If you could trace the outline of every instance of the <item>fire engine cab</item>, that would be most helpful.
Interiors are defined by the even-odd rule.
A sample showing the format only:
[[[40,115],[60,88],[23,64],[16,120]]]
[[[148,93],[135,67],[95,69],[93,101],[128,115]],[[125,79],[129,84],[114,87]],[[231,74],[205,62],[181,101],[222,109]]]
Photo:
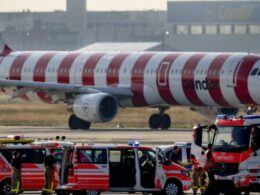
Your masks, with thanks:
[[[128,145],[76,145],[72,147],[67,147],[63,154],[61,169],[59,190],[72,192],[74,194],[98,194],[102,191],[121,192],[159,192],[162,194],[180,195],[185,190],[189,190],[191,186],[191,179],[188,171],[183,167],[166,160],[161,150],[157,149],[155,150],[149,147],[141,146],[134,144]]]
[[[55,153],[54,154],[57,160],[57,164],[55,168],[55,175],[53,188],[55,189],[59,182],[59,176],[58,172],[62,154],[61,155],[62,149],[65,145],[73,145],[71,142],[55,140],[56,141],[45,141],[47,140],[38,141],[22,139],[18,136],[14,136],[14,139],[0,140],[0,195],[9,195],[11,191],[11,174],[12,170],[11,161],[13,151],[17,151],[21,154],[22,170],[22,174],[21,185],[22,191],[35,191],[42,190],[44,183],[44,160],[46,155],[50,154],[50,149],[54,149]]]
[[[207,148],[208,144],[212,144],[211,154],[212,152],[212,164],[208,168],[209,175],[212,175],[207,192],[209,194],[217,194],[221,192],[228,194],[239,194],[242,192],[248,193],[253,192],[260,192],[260,116],[248,115],[250,116],[230,117],[223,115],[218,115],[215,125],[207,126],[198,126],[194,128],[194,136],[191,152],[199,160],[201,164],[205,164],[205,157],[204,152]]]

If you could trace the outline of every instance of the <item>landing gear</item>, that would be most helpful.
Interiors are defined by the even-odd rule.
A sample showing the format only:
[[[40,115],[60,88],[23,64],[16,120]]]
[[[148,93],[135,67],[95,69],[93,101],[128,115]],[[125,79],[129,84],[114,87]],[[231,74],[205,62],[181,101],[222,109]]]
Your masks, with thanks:
[[[171,119],[169,115],[168,114],[164,114],[164,113],[167,108],[159,108],[159,114],[152,114],[150,118],[149,119],[149,125],[151,129],[169,129],[171,125]]]
[[[253,105],[251,106],[247,106],[245,110],[246,114],[249,115],[253,115],[257,110],[257,106]]]
[[[74,130],[78,129],[87,130],[90,128],[91,123],[87,121],[85,121],[77,117],[75,116],[77,115],[72,114],[70,117],[68,122],[70,129]]]

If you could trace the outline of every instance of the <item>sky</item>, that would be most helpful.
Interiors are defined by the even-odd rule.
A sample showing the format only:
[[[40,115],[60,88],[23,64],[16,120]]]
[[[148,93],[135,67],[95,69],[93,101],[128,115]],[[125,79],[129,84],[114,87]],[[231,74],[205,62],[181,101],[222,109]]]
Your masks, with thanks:
[[[167,2],[167,0],[87,0],[87,9],[90,10],[101,10],[99,11],[106,10],[152,10],[150,9],[157,10],[166,10]],[[46,11],[61,10],[65,10],[66,4],[66,0],[0,0],[0,12],[21,11],[29,9],[32,11]]]

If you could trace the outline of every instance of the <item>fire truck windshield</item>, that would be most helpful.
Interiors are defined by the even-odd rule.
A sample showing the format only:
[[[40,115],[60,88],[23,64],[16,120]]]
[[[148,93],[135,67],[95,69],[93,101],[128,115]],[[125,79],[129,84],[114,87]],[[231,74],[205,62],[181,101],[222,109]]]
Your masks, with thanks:
[[[212,149],[213,151],[228,152],[239,152],[247,150],[249,146],[250,136],[250,127],[248,126],[232,126],[234,127],[228,126],[218,126],[218,130],[216,131],[215,132],[215,137]]]

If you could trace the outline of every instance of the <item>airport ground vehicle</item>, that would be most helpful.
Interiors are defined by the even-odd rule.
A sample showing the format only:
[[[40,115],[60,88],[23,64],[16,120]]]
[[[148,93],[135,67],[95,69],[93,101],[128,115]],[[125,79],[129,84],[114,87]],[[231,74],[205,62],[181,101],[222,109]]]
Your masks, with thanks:
[[[58,188],[61,191],[69,191],[75,194],[88,194],[94,192],[98,195],[101,191],[122,192],[155,192],[165,194],[179,195],[185,190],[189,190],[191,186],[191,179],[188,170],[181,166],[167,161],[160,149],[154,150],[152,148],[143,146],[127,145],[120,146],[116,145],[77,145],[72,147],[67,147],[64,152],[61,166],[60,185]]]
[[[178,146],[180,148],[180,152],[179,152],[177,157],[178,161],[180,161],[183,166],[190,171],[191,171],[192,167],[191,161],[190,161],[191,143],[187,142],[175,142],[174,144],[168,145],[156,146],[161,149],[167,159],[170,159],[170,157],[172,150],[174,146]]]
[[[212,165],[207,170],[215,177],[209,182],[208,191],[207,189],[208,194],[217,194],[220,192],[227,194],[239,194],[242,192],[248,193],[253,192],[260,192],[260,116],[253,116],[253,115],[237,117],[228,117],[224,115],[220,115],[217,119],[215,125],[208,126],[197,126],[194,130],[194,141],[191,153],[195,154],[196,158],[201,159],[203,164],[205,161],[200,153],[206,149],[208,143],[212,144]]]
[[[11,176],[12,168],[10,163],[13,151],[17,151],[21,154],[22,168],[22,181],[21,183],[22,191],[32,191],[41,190],[44,184],[44,162],[45,156],[49,154],[52,147],[55,151],[54,154],[57,160],[57,164],[55,168],[55,176],[53,188],[55,189],[57,187],[59,180],[59,173],[58,175],[59,167],[59,163],[61,160],[62,152],[62,148],[66,145],[71,145],[71,142],[55,140],[56,141],[47,141],[21,140],[0,140],[0,195],[6,195],[10,194],[11,188]]]

